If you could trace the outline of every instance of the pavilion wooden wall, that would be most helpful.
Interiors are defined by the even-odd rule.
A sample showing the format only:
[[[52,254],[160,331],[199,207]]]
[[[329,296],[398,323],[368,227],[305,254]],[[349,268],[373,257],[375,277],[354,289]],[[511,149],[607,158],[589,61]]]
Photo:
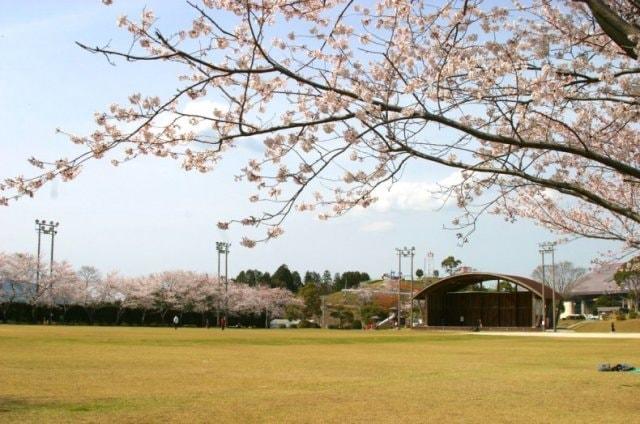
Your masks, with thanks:
[[[528,327],[532,325],[532,303],[531,292],[478,292],[440,293],[430,294],[427,299],[428,311],[428,325],[433,326],[473,326],[477,325],[479,318],[485,327]],[[460,316],[464,317],[464,322],[460,322]]]

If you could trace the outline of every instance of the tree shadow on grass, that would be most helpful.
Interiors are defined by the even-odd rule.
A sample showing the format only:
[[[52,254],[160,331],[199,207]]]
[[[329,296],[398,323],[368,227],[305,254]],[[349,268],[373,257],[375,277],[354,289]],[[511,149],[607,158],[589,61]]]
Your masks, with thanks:
[[[101,399],[77,402],[60,401],[31,398],[5,397],[0,396],[0,418],[3,414],[40,412],[48,410],[50,411],[71,412],[94,412],[118,410],[123,408],[123,403],[117,399]]]

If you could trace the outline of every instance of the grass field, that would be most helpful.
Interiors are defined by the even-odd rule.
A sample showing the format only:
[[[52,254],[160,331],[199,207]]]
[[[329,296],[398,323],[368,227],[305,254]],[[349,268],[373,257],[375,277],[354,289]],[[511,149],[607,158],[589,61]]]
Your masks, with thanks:
[[[570,328],[574,331],[579,332],[610,332],[612,322],[615,324],[616,332],[640,332],[640,319],[632,319],[634,320],[614,321],[601,321],[597,320],[591,321],[582,321],[574,322]]]
[[[640,373],[597,373],[597,364],[625,362],[640,365],[640,340],[590,339],[554,339],[478,336],[462,334],[413,331],[243,330],[228,331],[193,329],[19,326],[0,326],[0,421],[5,422],[260,422],[537,422],[637,422],[640,409]]]

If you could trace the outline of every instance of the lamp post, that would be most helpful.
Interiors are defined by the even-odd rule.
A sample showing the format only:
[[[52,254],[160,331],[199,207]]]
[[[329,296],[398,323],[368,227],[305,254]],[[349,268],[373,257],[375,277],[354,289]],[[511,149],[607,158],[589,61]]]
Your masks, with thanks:
[[[555,285],[555,242],[546,242],[540,244],[540,252],[542,256],[542,263],[543,285],[543,306],[544,304],[544,295],[545,273],[545,266],[544,262],[545,254],[550,253],[552,262],[551,274],[552,286],[552,309],[553,331],[556,332],[557,331],[556,318],[557,310],[556,312]],[[545,320],[546,318],[546,312],[545,314]]]
[[[55,236],[57,233],[57,227],[59,226],[59,222],[49,221],[36,219],[35,222],[36,226],[36,230],[38,234],[37,255],[36,284],[36,290],[40,289],[39,288],[40,278],[40,268],[41,246],[41,238],[43,234],[51,236],[50,253],[50,275],[52,275],[53,268],[54,254],[54,248]]]
[[[411,247],[408,252],[411,259],[411,265],[410,269],[411,275],[411,280],[410,303],[410,328],[413,328],[413,303],[414,281],[414,277],[413,273],[414,273],[413,269],[415,252],[415,247]]]
[[[542,265],[542,326],[543,332],[546,328],[546,307],[545,286],[545,263],[544,261],[545,257],[545,253],[542,247],[539,251],[541,255]]]
[[[216,248],[218,255],[218,283],[220,280],[221,275],[220,268],[220,255],[223,254],[225,255],[225,278],[224,276],[225,284],[225,292],[224,311],[224,315],[225,323],[227,323],[228,309],[228,259],[229,249],[231,244],[228,242],[216,242]]]
[[[411,265],[410,269],[411,275],[411,313],[410,311],[411,327],[413,323],[413,288],[414,284],[413,273],[413,262],[415,254],[415,247],[410,248],[406,247],[395,249],[398,256],[398,273],[397,308],[397,324],[396,328],[399,329],[400,327],[401,301],[401,261],[402,257],[411,257]]]
[[[398,256],[398,278],[397,299],[396,330],[397,328],[399,331],[400,325],[401,291],[401,260],[403,252],[403,249],[399,248],[395,248],[396,252]]]
[[[35,222],[37,226],[36,230],[38,234],[37,251],[36,277],[36,294],[39,290],[40,274],[40,265],[41,243],[41,239],[43,227],[41,223],[40,224],[40,220],[36,219]]]
[[[55,236],[57,233],[57,227],[59,226],[59,222],[40,220],[36,219],[35,222],[38,235],[37,256],[36,279],[36,295],[40,296],[40,267],[41,245],[41,238],[43,234],[51,236],[49,276],[51,277],[53,273],[54,251]],[[49,317],[49,321],[51,324],[53,317],[53,304],[55,300],[53,296],[52,289],[53,280],[50,278],[49,284],[47,288],[49,292],[50,306]]]

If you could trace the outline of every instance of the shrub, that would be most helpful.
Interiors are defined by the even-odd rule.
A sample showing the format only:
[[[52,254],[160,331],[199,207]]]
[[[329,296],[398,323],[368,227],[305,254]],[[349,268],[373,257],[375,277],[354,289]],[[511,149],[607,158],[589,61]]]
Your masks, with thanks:
[[[623,312],[618,312],[615,316],[615,318],[617,321],[621,321],[626,320],[626,314],[623,313]]]
[[[631,310],[633,311],[630,311],[628,316],[630,320],[631,319],[637,319],[638,317],[638,312],[635,310]]]
[[[360,320],[357,320],[352,323],[352,329],[362,329],[362,324]]]

